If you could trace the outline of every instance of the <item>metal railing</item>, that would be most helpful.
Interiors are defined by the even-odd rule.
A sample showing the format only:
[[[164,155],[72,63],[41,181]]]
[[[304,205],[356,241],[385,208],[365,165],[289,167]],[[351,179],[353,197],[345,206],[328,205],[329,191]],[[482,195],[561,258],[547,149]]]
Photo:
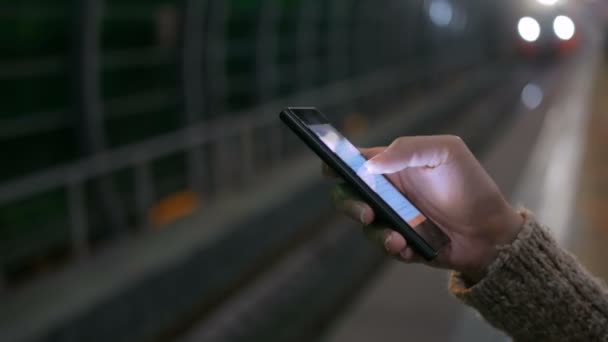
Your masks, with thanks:
[[[103,100],[100,88],[100,79],[102,72],[100,40],[103,0],[81,0],[80,16],[73,34],[77,69],[74,85],[78,116],[81,123],[89,156],[68,164],[54,167],[0,184],[0,207],[59,189],[65,193],[70,227],[70,247],[77,260],[85,260],[91,251],[90,210],[87,206],[87,183],[96,183],[98,204],[109,217],[116,231],[126,231],[125,205],[111,178],[115,171],[133,169],[134,199],[138,226],[148,225],[148,210],[158,197],[153,174],[153,162],[176,153],[185,153],[188,187],[200,195],[213,199],[229,188],[232,180],[224,177],[224,170],[235,170],[241,184],[247,184],[260,169],[256,162],[256,149],[261,145],[270,147],[270,159],[276,161],[293,152],[294,147],[285,141],[276,116],[280,108],[286,105],[313,103],[320,107],[353,108],[358,99],[390,89],[400,89],[430,73],[443,73],[484,59],[464,53],[414,59],[410,48],[392,50],[392,45],[378,41],[375,49],[361,47],[368,39],[371,27],[378,36],[391,25],[379,25],[376,19],[384,14],[381,5],[359,1],[354,4],[344,0],[334,0],[328,5],[327,32],[321,32],[318,23],[323,13],[323,1],[299,1],[296,31],[291,38],[297,40],[294,74],[282,74],[279,59],[282,33],[279,29],[285,10],[281,1],[260,0],[257,9],[258,21],[252,30],[256,44],[254,50],[249,52],[255,60],[255,70],[241,76],[246,79],[253,79],[257,89],[245,89],[255,94],[259,104],[244,110],[230,111],[226,107],[231,87],[229,80],[236,76],[227,70],[228,31],[232,2],[217,0],[183,0],[180,5],[182,15],[176,72],[179,76],[175,98],[183,123],[182,128],[141,141],[108,150],[104,129],[107,107],[127,108],[126,113],[139,107],[151,109],[150,101],[156,106],[171,100],[153,92],[147,97],[131,94],[122,100]],[[11,128],[0,131],[0,137],[9,139],[11,135],[30,134],[69,124],[69,120],[54,112],[36,119],[29,117],[19,118],[9,122]],[[140,63],[165,63],[165,54],[148,54],[146,49],[134,50],[125,63],[117,59],[111,65],[125,67],[136,65],[140,54],[150,55]],[[298,91],[288,96],[277,97],[283,82],[295,82]],[[0,263],[0,290],[7,281]],[[312,87],[313,80],[331,80],[323,86]],[[326,54],[318,57],[314,52],[321,46],[326,46]],[[51,69],[43,64],[36,72],[45,73]],[[399,59],[390,53],[404,54],[398,64],[390,62]],[[7,76],[19,76],[1,68]],[[214,190],[208,188],[210,177]],[[327,65],[327,76],[321,65]],[[375,11],[365,10],[372,5]],[[415,38],[407,38],[412,45]],[[105,15],[116,15],[116,10]]]

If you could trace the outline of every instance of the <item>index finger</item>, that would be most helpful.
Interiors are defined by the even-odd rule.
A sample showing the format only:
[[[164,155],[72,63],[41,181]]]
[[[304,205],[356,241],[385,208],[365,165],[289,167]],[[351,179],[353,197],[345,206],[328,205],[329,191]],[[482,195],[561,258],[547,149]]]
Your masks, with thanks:
[[[359,148],[359,150],[363,156],[367,159],[370,159],[386,150],[387,146],[381,146],[379,147],[363,148]]]
[[[368,159],[369,159],[382,152],[386,149],[386,145],[381,147],[363,148],[358,148],[362,155]],[[324,162],[322,162],[321,169],[322,175],[328,178],[340,178],[340,176],[328,165]]]

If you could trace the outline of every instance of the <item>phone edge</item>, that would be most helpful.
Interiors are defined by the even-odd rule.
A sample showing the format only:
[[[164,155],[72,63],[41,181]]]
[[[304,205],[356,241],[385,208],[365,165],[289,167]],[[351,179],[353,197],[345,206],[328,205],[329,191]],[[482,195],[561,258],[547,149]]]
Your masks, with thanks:
[[[399,233],[403,236],[416,252],[428,261],[433,260],[438,254],[438,250],[435,249],[406,222],[400,218],[398,218],[398,214],[382,199],[368,188],[363,191],[359,191],[361,194],[375,210],[385,213],[386,219],[397,228]],[[298,121],[296,114],[291,111],[292,106],[282,110],[279,115],[280,119],[322,160],[327,163],[341,176],[350,183],[354,183],[359,187],[369,188],[366,184],[361,184],[350,174],[351,170],[340,160],[336,161],[322,144],[317,142],[315,137],[308,133],[307,128]],[[311,107],[293,107],[297,109],[312,109],[318,111],[318,109]]]

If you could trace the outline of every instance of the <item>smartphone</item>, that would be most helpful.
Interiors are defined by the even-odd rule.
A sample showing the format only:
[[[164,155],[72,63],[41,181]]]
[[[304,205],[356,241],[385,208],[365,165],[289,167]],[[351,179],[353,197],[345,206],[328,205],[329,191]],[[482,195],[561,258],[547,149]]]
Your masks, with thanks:
[[[283,110],[280,114],[280,119],[323,160],[327,164],[351,186],[358,191],[360,195],[373,209],[376,215],[376,219],[384,222],[401,234],[415,251],[425,259],[430,261],[438,255],[439,251],[449,240],[447,236],[402,193],[383,175],[369,174],[364,166],[366,159],[353,144],[336,129],[320,111],[313,107],[290,107]]]

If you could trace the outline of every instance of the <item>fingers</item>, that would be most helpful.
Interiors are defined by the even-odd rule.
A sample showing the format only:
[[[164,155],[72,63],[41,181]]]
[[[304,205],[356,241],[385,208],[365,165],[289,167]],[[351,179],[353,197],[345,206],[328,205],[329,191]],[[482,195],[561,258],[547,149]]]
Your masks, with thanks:
[[[374,147],[370,148],[361,148],[359,149],[362,154],[368,159],[372,158],[386,149],[386,147]],[[322,175],[328,178],[339,178],[339,175],[330,167],[325,163],[323,162],[322,161],[321,168]]]
[[[446,162],[453,145],[458,143],[459,138],[452,136],[414,136],[410,137],[402,137],[397,139],[381,153],[377,154],[365,164],[370,173],[380,174],[397,172],[410,167],[427,167],[434,168]]]
[[[374,213],[371,207],[367,204],[359,199],[357,195],[347,186],[343,184],[340,184],[333,188],[331,192],[331,199],[337,209],[353,219],[365,225],[370,224],[374,219]]]
[[[361,148],[359,148],[360,151],[366,159],[370,159],[383,152],[387,149],[387,146],[381,146],[381,147]]]
[[[380,228],[376,226],[370,225],[374,220],[374,213],[371,207],[367,204],[359,199],[347,185],[342,184],[335,186],[331,193],[331,197],[333,202],[337,209],[353,219],[364,225],[364,232],[368,239],[383,249],[387,255],[394,257],[401,261],[408,262],[417,262],[421,261],[417,254],[408,246],[405,239],[397,232],[387,228]]]
[[[364,232],[367,238],[375,244],[380,246],[384,249],[387,254],[392,255],[396,255],[400,253],[406,246],[406,241],[401,235],[394,231],[387,228],[381,228],[371,225],[373,226],[364,227]]]
[[[413,249],[409,247],[407,247],[401,251],[399,255],[400,259],[405,262],[410,263],[420,263],[425,261],[422,257],[415,253]]]
[[[387,228],[379,228],[372,225],[364,227],[364,232],[368,239],[377,245],[382,247],[386,254],[398,260],[410,263],[411,262],[417,262],[421,260],[408,245],[405,239],[397,232]]]

